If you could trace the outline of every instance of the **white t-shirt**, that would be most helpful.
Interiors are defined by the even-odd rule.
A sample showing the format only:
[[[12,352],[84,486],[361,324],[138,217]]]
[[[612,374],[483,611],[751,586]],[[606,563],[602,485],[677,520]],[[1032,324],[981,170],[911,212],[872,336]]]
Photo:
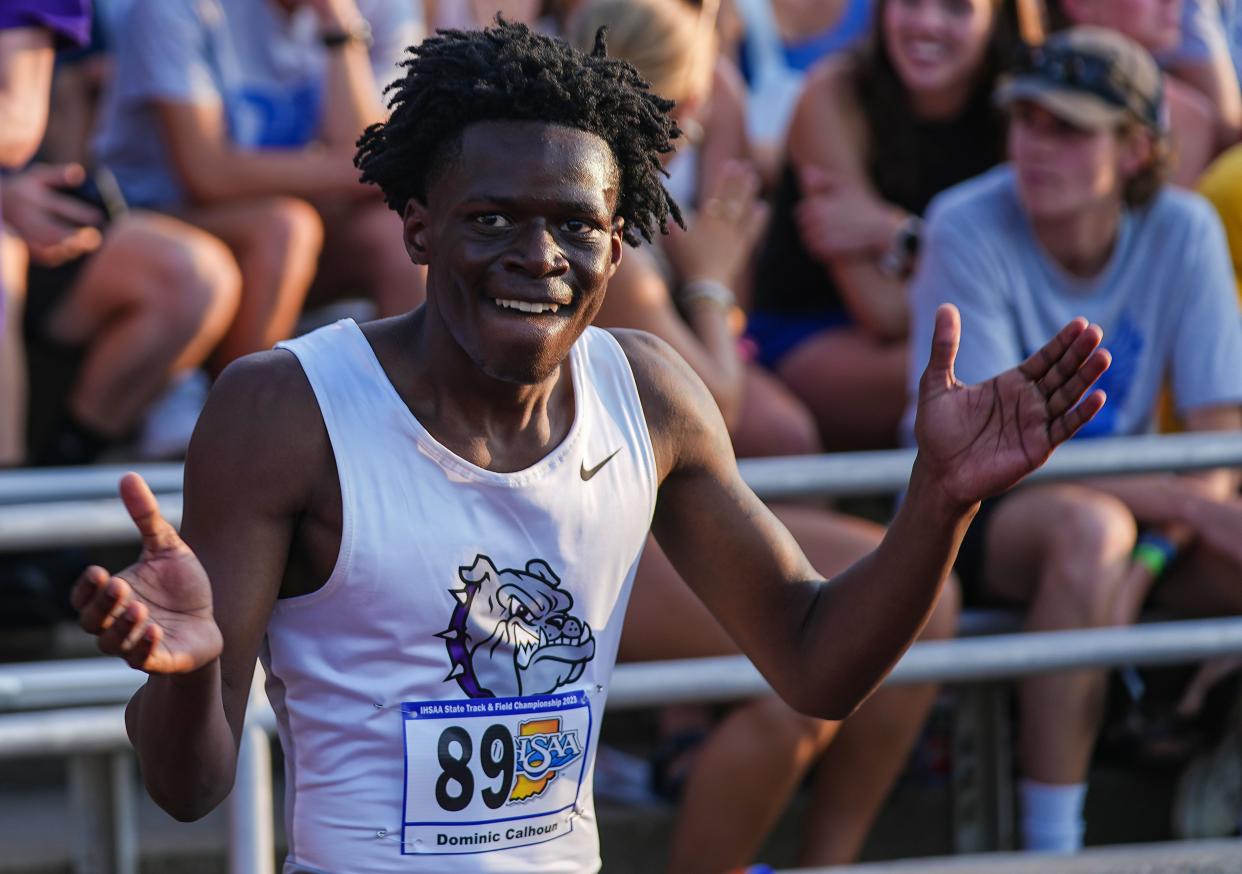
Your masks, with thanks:
[[[115,79],[105,100],[95,148],[97,160],[111,168],[130,204],[166,209],[180,204],[185,195],[174,171],[154,107],[155,100],[222,107],[232,143],[248,149],[301,147],[315,140],[320,124],[327,50],[321,45],[316,14],[304,5],[287,14],[272,0],[131,0],[116,22]],[[374,41],[369,54],[379,90],[404,73],[397,65],[406,49],[423,37],[421,0],[358,0],[358,8],[371,26]]]
[[[979,383],[1022,362],[1076,315],[1100,325],[1114,362],[1097,385],[1108,393],[1107,404],[1079,436],[1118,436],[1145,433],[1154,427],[1158,395],[1167,381],[1178,412],[1242,402],[1242,324],[1224,235],[1217,215],[1202,196],[1167,187],[1145,208],[1123,212],[1118,238],[1109,261],[1094,279],[1079,279],[1065,272],[1040,246],[1019,203],[1012,169],[1007,164],[942,193],[930,205],[923,251],[911,291],[911,399],[929,356],[936,308],[945,301],[955,304],[962,314],[962,338],[955,371],[964,384]],[[903,428],[907,440],[911,439],[914,409],[912,401]]]

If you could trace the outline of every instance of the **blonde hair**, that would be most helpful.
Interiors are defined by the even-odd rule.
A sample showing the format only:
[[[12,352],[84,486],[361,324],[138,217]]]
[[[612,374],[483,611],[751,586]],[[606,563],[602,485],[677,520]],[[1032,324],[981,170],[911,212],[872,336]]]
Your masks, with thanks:
[[[606,27],[609,56],[629,61],[649,83],[654,93],[680,103],[706,94],[709,89],[717,49],[714,22],[716,3],[705,3],[702,12],[697,13],[681,0],[590,0],[576,14],[571,25],[570,42],[580,50],[591,50],[599,27]]]

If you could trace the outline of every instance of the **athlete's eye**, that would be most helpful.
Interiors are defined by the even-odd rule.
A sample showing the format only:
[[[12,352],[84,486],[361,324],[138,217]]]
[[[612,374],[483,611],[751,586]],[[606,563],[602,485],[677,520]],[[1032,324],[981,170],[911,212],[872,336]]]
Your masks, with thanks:
[[[572,219],[565,222],[562,226],[569,233],[579,236],[591,236],[599,230],[594,224],[583,220]]]
[[[478,225],[491,229],[499,229],[511,227],[513,223],[504,215],[496,213],[488,213],[475,216],[472,220]]]

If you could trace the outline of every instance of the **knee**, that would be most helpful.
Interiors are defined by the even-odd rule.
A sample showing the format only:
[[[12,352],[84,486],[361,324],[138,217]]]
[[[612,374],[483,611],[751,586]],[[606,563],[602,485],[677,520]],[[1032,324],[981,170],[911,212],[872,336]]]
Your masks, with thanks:
[[[399,217],[382,202],[367,202],[353,211],[348,220],[353,228],[350,237],[351,252],[358,253],[359,264],[363,273],[380,278],[395,271],[404,276],[413,270],[405,244]]]
[[[763,455],[778,456],[811,455],[822,453],[823,447],[817,423],[806,407],[790,405],[781,415],[775,417],[762,427]]]
[[[306,201],[291,197],[274,197],[264,202],[260,209],[261,217],[256,223],[259,237],[257,254],[278,257],[283,261],[291,260],[313,264],[318,258],[323,245],[324,229],[322,220],[317,210]]]
[[[1116,498],[1102,493],[1084,491],[1066,504],[1050,538],[1040,585],[1042,594],[1055,596],[1062,603],[1079,608],[1086,621],[1104,621],[1114,600],[1117,588],[1125,576],[1115,571],[1117,566],[1127,561],[1137,540],[1137,523],[1130,509]]]
[[[747,715],[754,742],[786,749],[794,759],[807,765],[811,764],[823,751],[834,736],[839,723],[819,719],[799,713],[774,694],[748,704]]]
[[[168,334],[184,337],[194,337],[205,331],[222,335],[237,309],[241,291],[241,276],[236,261],[226,246],[216,238],[201,231],[187,229],[185,233],[165,239],[148,249],[143,266],[143,279],[150,292],[145,297],[152,309],[157,311]]]

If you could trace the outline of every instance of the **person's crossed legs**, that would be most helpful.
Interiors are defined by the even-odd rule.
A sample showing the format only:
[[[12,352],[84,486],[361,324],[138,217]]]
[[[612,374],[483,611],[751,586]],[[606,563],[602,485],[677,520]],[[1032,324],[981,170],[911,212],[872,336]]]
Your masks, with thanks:
[[[52,311],[41,331],[55,345],[82,349],[82,363],[66,403],[64,421],[46,445],[32,448],[32,461],[43,464],[80,463],[91,459],[74,457],[73,447],[92,442],[91,438],[116,439],[131,429],[176,373],[200,365],[223,336],[236,311],[241,280],[236,264],[221,241],[176,219],[152,213],[132,213],[107,229],[101,248],[90,257],[63,300]]]

